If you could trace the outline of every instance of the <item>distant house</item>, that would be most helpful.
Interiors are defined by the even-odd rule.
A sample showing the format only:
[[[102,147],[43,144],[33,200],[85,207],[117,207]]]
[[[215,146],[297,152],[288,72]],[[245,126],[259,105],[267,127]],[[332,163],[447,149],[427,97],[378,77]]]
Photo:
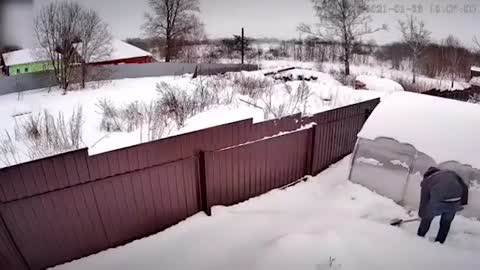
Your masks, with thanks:
[[[111,51],[110,55],[106,56],[97,56],[99,57],[92,56],[87,62],[87,64],[96,65],[107,65],[130,64],[138,64],[149,63],[153,62],[152,54],[139,48],[122,41],[118,40],[113,40],[111,46]],[[77,48],[77,52],[81,58],[83,58],[81,46],[82,46],[80,42]]]
[[[47,53],[42,49],[35,48],[37,49],[24,49],[10,52],[2,54],[2,58],[4,63],[4,69],[8,75],[12,76],[22,74],[53,70],[53,67]]]
[[[53,65],[48,55],[44,49],[34,48],[36,49],[24,49],[2,54],[2,58],[4,63],[4,72],[11,76],[22,74],[53,70]],[[119,40],[113,40],[111,46],[111,53],[107,56],[92,56],[89,60],[87,64],[94,65],[107,65],[130,64],[138,64],[155,62],[153,60],[152,54],[146,51]],[[77,47],[77,52],[80,59],[82,58],[81,47],[81,42]]]

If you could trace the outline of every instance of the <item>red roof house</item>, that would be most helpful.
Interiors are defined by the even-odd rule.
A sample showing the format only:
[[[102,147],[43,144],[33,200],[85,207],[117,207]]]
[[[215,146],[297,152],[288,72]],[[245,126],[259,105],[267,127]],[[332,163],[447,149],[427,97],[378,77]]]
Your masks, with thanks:
[[[88,64],[97,65],[107,65],[130,64],[138,64],[149,63],[154,62],[152,54],[139,48],[127,43],[120,40],[112,40],[111,45],[111,53],[108,55],[103,55],[97,57],[93,56],[88,60]],[[82,57],[81,43],[77,46],[77,51],[80,57]]]

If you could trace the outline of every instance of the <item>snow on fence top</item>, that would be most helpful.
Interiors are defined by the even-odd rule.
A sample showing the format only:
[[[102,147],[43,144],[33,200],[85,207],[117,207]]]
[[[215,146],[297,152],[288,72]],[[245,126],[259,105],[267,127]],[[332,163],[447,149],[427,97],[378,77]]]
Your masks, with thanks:
[[[478,155],[480,151],[480,144],[478,140],[480,136],[480,109],[479,105],[414,93],[404,92],[398,92],[385,97],[372,113],[357,137],[372,140],[381,137],[393,138],[402,143],[408,143],[414,146],[417,150],[429,155],[438,163],[449,161],[454,161],[480,168],[480,159]]]
[[[400,91],[404,91],[403,87],[398,83],[392,80],[383,78],[379,78],[374,76],[362,75],[356,77],[356,81],[358,81],[364,84],[368,90],[380,92],[386,92],[388,93]]]
[[[112,52],[108,55],[95,56],[94,54],[88,62],[91,63],[105,62],[110,61],[127,59],[152,56],[152,54],[139,48],[122,41],[114,39],[111,43]],[[77,51],[80,56],[83,57],[82,48],[82,43],[78,43]]]
[[[31,49],[24,49],[10,52],[2,54],[4,61],[6,66],[11,66],[38,62],[49,61],[50,59],[47,54],[45,50],[38,48],[33,48]]]
[[[471,71],[480,72],[480,67],[475,66],[471,66]]]

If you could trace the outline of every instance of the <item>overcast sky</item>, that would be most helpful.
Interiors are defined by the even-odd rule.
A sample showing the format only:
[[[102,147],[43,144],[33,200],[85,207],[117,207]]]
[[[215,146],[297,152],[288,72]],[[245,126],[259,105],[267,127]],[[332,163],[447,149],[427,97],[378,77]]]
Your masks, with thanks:
[[[302,22],[311,23],[316,23],[310,0],[200,0],[202,20],[205,24],[208,36],[213,38],[230,36],[239,33],[241,26],[245,27],[246,35],[256,37],[298,38],[297,25]],[[376,40],[379,44],[399,40],[399,35],[396,21],[411,12],[412,5],[422,5],[424,11],[416,15],[424,19],[435,40],[439,40],[451,33],[457,36],[469,46],[474,35],[480,36],[480,0],[398,0],[394,1],[382,0],[373,0],[371,4],[385,4],[386,13],[372,15],[374,26],[389,25],[389,31],[384,31],[365,38]],[[80,0],[81,5],[93,8],[107,21],[115,38],[139,37],[143,36],[141,28],[144,18],[144,14],[148,9],[147,0]],[[33,5],[27,5],[31,0],[0,0],[3,4],[0,13],[0,34],[11,42],[19,43],[23,46],[31,46],[34,42],[32,33],[33,22],[29,13],[34,14],[46,3],[51,0],[33,0]],[[440,14],[431,13],[431,4],[438,5],[441,9]],[[475,12],[465,13],[464,6],[474,8]],[[407,13],[395,13],[403,7]],[[457,9],[446,9],[455,5]]]

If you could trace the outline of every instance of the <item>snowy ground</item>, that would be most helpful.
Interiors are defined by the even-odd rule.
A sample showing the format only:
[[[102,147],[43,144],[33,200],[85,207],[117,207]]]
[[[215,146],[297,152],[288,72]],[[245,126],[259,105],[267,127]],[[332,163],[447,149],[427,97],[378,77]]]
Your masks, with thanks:
[[[387,78],[398,82],[399,78],[409,82],[412,80],[412,72],[392,69],[384,63],[372,62],[374,63],[362,65],[351,64],[350,69],[352,75],[369,75],[381,78]],[[259,64],[264,69],[272,69],[293,67],[297,67],[306,69],[321,70],[326,73],[337,73],[341,71],[343,67],[340,63],[336,63],[326,62],[321,65],[314,62],[309,62],[285,60],[262,60]],[[432,89],[445,90],[462,90],[471,86],[463,81],[455,81],[453,89],[451,86],[451,81],[446,78],[430,78],[422,75],[418,75],[417,80],[417,84],[424,92]]]
[[[83,110],[83,144],[88,147],[91,155],[133,145],[148,141],[144,127],[135,129],[129,132],[108,132],[100,129],[102,117],[98,102],[107,99],[118,108],[136,102],[148,104],[159,98],[159,94],[156,90],[157,83],[163,82],[178,88],[190,95],[201,85],[212,85],[207,87],[218,100],[215,104],[210,105],[202,112],[188,117],[182,127],[169,122],[163,133],[162,137],[170,136],[213,126],[250,118],[257,122],[300,112],[307,114],[312,114],[382,96],[383,93],[368,91],[359,91],[342,85],[329,74],[311,71],[305,71],[318,77],[317,81],[305,82],[309,90],[304,94],[305,102],[298,101],[296,93],[302,84],[299,80],[285,83],[263,75],[265,71],[230,73],[226,75],[200,77],[192,80],[192,75],[115,80],[100,86],[77,91],[72,91],[63,96],[61,89],[49,92],[45,89],[24,92],[21,96],[14,94],[0,96],[0,144],[7,134],[13,137],[18,156],[18,163],[32,159],[29,155],[30,148],[24,145],[22,138],[15,133],[15,128],[29,120],[31,116],[36,116],[45,109],[55,116],[62,112],[66,119],[72,114],[72,110],[81,106]],[[255,97],[239,94],[238,84],[238,77],[250,79],[265,80],[273,84],[271,91]],[[0,157],[0,167],[15,164],[2,164]]]
[[[438,229],[438,219],[434,222],[427,238],[420,238],[415,235],[418,223],[406,224],[399,228],[388,225],[391,219],[398,217],[408,218],[406,211],[392,201],[371,192],[365,188],[347,181],[350,159],[349,157],[319,175],[286,190],[277,190],[232,207],[214,207],[212,218],[200,213],[159,234],[73,262],[52,268],[56,270],[69,270],[92,269],[100,270],[123,269],[160,269],[179,270],[194,269],[217,270],[271,269],[280,270],[303,269],[319,270],[323,269],[356,270],[387,269],[391,270],[422,269],[448,270],[455,269],[480,269],[478,254],[480,247],[480,222],[458,216],[453,222],[450,234],[444,246],[431,242]]]

